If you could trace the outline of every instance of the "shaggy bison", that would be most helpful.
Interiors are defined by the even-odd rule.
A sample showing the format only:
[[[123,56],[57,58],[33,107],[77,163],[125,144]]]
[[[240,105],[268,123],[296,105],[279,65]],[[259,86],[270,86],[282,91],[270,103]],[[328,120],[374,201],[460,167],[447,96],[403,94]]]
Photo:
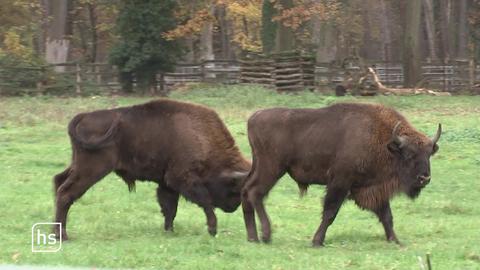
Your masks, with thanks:
[[[334,220],[344,200],[349,196],[360,208],[371,210],[378,217],[384,228],[388,241],[399,242],[393,229],[393,221],[389,200],[395,193],[404,192],[412,199],[417,197],[421,191],[430,181],[430,164],[429,159],[438,149],[437,143],[441,134],[441,125],[439,125],[436,135],[431,139],[414,129],[403,116],[393,109],[379,105],[357,104],[338,104],[318,109],[289,109],[277,108],[258,111],[248,119],[248,135],[253,154],[252,168],[242,191],[242,204],[248,240],[258,242],[254,212],[256,211],[261,223],[263,242],[269,242],[271,238],[270,222],[262,200],[279,179],[287,172],[297,183],[302,193],[312,184],[326,185],[322,221],[313,239],[313,246],[323,245],[327,228]]]
[[[180,195],[202,207],[206,215],[209,234],[215,235],[217,222],[213,208],[218,207],[227,212],[234,212],[241,203],[240,194],[243,181],[250,169],[250,163],[244,159],[236,146],[233,138],[217,114],[212,110],[202,106],[165,99],[136,106],[82,113],[74,117],[68,127],[72,148],[72,164],[54,178],[54,188],[56,196],[56,222],[62,223],[62,232],[56,232],[57,238],[62,234],[62,239],[67,239],[66,226],[67,214],[70,206],[98,181],[113,171],[125,181],[130,191],[134,189],[136,180],[151,181],[158,183],[157,196],[165,221],[164,226],[165,230],[172,230]]]

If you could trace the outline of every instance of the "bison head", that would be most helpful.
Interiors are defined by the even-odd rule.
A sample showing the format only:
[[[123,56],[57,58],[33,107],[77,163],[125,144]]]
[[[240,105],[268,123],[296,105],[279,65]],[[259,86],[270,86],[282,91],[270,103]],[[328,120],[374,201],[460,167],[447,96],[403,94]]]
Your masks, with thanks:
[[[395,156],[395,164],[401,185],[408,196],[413,199],[419,195],[422,189],[429,183],[431,178],[430,169],[430,157],[437,152],[439,148],[437,144],[442,131],[441,124],[439,124],[436,135],[429,140],[423,141],[419,143],[414,142],[406,136],[402,136],[398,135],[398,130],[401,122],[398,122],[393,129],[391,141],[387,144],[388,150]]]
[[[219,208],[228,213],[233,212],[237,209],[241,202],[240,192],[243,186],[244,180],[248,174],[248,171],[224,171],[217,177],[208,183],[207,187],[212,197],[213,202],[214,206]]]

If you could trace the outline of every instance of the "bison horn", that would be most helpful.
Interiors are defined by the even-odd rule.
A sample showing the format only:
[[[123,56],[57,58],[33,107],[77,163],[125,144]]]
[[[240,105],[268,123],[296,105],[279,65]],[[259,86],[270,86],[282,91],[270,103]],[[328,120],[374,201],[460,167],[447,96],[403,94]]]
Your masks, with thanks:
[[[400,126],[401,122],[399,120],[395,125],[392,132],[392,140],[399,145],[400,148],[405,144],[406,140],[404,137],[398,135],[398,130]]]
[[[249,172],[247,170],[246,172],[240,171],[226,171],[228,172],[223,172],[221,175],[222,178],[231,178],[240,180],[243,179],[247,176]]]
[[[441,135],[442,131],[442,127],[440,123],[439,123],[436,135],[433,137],[432,137],[431,141],[432,139],[433,144],[436,144],[438,141]]]

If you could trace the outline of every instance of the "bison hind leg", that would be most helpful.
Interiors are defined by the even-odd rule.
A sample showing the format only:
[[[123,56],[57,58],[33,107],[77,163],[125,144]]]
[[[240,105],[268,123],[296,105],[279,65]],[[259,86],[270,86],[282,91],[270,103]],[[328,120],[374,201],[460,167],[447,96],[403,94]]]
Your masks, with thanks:
[[[67,167],[64,171],[54,176],[53,181],[54,194],[56,195],[59,187],[66,181],[71,172],[71,168],[69,167]]]
[[[67,240],[66,225],[68,212],[72,204],[83,195],[86,191],[110,172],[110,168],[105,166],[103,167],[98,167],[94,169],[88,167],[82,168],[77,168],[71,171],[69,175],[59,187],[57,190],[56,199],[56,207],[55,222],[63,224],[61,232],[55,230],[56,237],[60,237],[60,233],[63,240]]]

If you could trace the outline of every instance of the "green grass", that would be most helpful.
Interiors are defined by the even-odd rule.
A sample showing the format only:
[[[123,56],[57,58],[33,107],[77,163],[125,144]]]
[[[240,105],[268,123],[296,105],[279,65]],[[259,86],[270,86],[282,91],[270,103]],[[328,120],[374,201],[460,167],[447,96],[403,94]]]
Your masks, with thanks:
[[[51,221],[53,217],[53,198],[51,178],[69,164],[71,152],[66,127],[70,118],[79,112],[141,103],[152,98],[144,97],[94,97],[72,98],[44,97],[0,97],[0,264],[39,265],[59,265],[120,268],[189,269],[419,269],[418,257],[430,253],[434,269],[480,269],[480,96],[433,97],[429,96],[356,98],[352,97],[339,98],[306,92],[297,94],[279,94],[252,86],[232,86],[228,87],[199,87],[192,90],[172,93],[171,98],[204,104],[217,110],[226,123],[245,155],[250,157],[245,124],[249,115],[258,109],[276,106],[293,107],[321,107],[338,101],[369,102],[382,103],[397,108],[421,131],[433,135],[439,122],[443,124],[444,132],[440,141],[440,151],[432,159],[432,182],[414,203],[400,195],[392,203],[396,232],[405,247],[385,242],[382,227],[371,213],[359,210],[352,202],[345,203],[336,220],[327,233],[326,246],[317,250],[310,246],[311,239],[320,222],[321,206],[324,188],[320,186],[312,187],[306,197],[300,200],[296,184],[286,175],[272,191],[265,203],[273,225],[273,241],[271,245],[247,243],[241,208],[231,215],[218,211],[219,233],[214,239],[207,234],[204,213],[195,205],[181,200],[173,234],[163,232],[163,220],[155,196],[155,184],[139,182],[136,193],[128,193],[127,186],[116,176],[111,174],[87,192],[71,209],[68,226],[70,241],[64,243],[59,253],[31,253],[31,226],[37,222]]]

